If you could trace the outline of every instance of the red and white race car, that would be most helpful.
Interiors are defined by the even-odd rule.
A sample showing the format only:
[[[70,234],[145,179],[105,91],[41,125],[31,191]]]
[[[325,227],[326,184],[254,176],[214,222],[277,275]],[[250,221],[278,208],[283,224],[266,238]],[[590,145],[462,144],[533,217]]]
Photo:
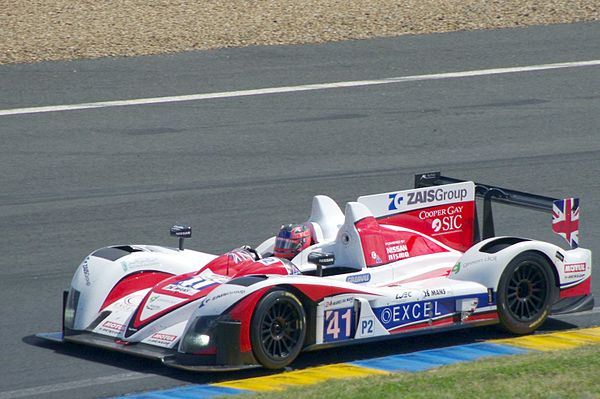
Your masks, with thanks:
[[[219,256],[183,248],[183,238],[191,236],[191,228],[176,225],[170,232],[181,239],[179,248],[145,245],[124,245],[101,248],[86,257],[76,271],[69,290],[64,293],[63,332],[38,336],[59,341],[91,345],[161,360],[165,365],[194,370],[238,369],[259,366],[275,369],[289,365],[301,351],[403,336],[499,323],[514,334],[528,334],[540,326],[550,314],[592,309],[594,301],[591,292],[591,251],[577,247],[579,201],[575,197],[561,200],[445,177],[436,172],[417,175],[414,189],[364,196],[345,205],[344,213],[330,197],[314,196],[311,213],[304,225],[310,230],[313,244],[290,260],[273,257],[274,236],[253,249],[246,246]],[[553,214],[553,229],[568,240],[572,247],[566,250],[549,243],[517,237],[494,237],[491,201],[546,211]],[[480,234],[475,197],[483,198],[483,228]]]

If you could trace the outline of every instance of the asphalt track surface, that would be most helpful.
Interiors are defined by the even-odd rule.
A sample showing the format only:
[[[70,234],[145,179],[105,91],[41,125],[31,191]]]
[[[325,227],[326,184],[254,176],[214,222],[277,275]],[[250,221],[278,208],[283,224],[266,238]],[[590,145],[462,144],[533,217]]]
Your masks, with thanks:
[[[599,65],[307,91],[143,105],[0,116],[0,248],[2,255],[0,274],[0,397],[90,398],[258,375],[266,371],[226,374],[196,374],[167,369],[153,362],[87,348],[40,343],[32,334],[60,329],[61,291],[66,288],[79,261],[94,249],[108,244],[133,243],[174,244],[167,231],[174,222],[190,223],[195,229],[189,247],[217,254],[244,243],[254,244],[275,233],[281,223],[306,220],[313,194],[328,194],[341,204],[363,195],[411,187],[413,173],[441,169],[445,174],[557,197],[576,195],[581,198],[581,244],[600,255],[600,76]],[[222,50],[153,57],[0,66],[0,110],[231,91],[585,61],[600,60],[600,23],[471,32],[465,32],[305,46],[280,46]],[[494,329],[479,329],[474,333],[458,332],[443,337],[433,336],[303,354],[293,366],[301,367],[374,357],[498,336]],[[509,208],[496,208],[497,234],[517,234],[561,243],[551,233],[549,215]],[[598,312],[588,315],[549,321],[544,330],[598,324]],[[600,298],[600,284],[593,283],[594,294]]]

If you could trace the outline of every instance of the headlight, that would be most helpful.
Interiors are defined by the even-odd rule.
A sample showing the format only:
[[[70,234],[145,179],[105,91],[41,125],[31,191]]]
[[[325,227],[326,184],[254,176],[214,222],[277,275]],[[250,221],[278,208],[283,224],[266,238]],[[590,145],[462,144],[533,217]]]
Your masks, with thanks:
[[[80,296],[80,292],[72,288],[71,289],[68,294],[65,306],[64,308],[63,321],[64,328],[70,329],[74,329],[74,323],[78,304]]]
[[[218,316],[206,316],[202,317],[199,317],[192,322],[186,332],[179,347],[179,351],[185,353],[193,353],[208,349],[209,348],[214,347],[214,335],[217,324]]]
[[[207,347],[210,343],[210,337],[209,335],[201,334],[194,334],[190,339],[190,343],[192,346],[203,347]]]

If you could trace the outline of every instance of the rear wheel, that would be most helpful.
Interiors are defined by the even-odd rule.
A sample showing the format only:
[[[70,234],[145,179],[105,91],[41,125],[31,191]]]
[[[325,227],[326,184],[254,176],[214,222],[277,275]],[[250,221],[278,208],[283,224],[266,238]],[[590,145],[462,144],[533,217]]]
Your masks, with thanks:
[[[545,321],[550,311],[555,292],[554,278],[547,260],[540,254],[533,252],[525,252],[515,257],[508,265],[501,276],[497,294],[497,300],[500,323],[503,328],[515,334],[527,334],[532,332]]]
[[[252,318],[250,335],[254,354],[257,359],[265,368],[274,369],[282,368],[290,364],[298,355],[301,351],[306,333],[306,315],[302,305],[295,295],[287,291],[277,290],[269,293],[261,299]]]

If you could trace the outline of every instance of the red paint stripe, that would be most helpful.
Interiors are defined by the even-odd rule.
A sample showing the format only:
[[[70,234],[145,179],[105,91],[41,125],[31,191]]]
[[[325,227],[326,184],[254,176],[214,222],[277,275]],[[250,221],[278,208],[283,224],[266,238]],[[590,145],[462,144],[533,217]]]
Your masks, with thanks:
[[[444,317],[440,319],[436,320],[429,324],[428,319],[420,323],[407,326],[401,326],[394,329],[388,331],[393,334],[408,331],[430,327],[440,327],[455,324],[466,324],[470,322],[490,320],[494,320],[498,319],[498,315],[495,311],[491,311],[485,313],[475,314],[468,317],[465,321],[461,322],[455,322],[454,319],[460,317],[458,314],[451,314]]]
[[[259,301],[269,289],[274,287],[265,287],[254,292],[239,302],[229,313],[232,320],[236,320],[241,322],[240,339],[240,352],[246,352],[251,351],[252,347],[250,337],[250,330],[251,320],[255,309]]]
[[[394,282],[388,286],[394,286],[406,283],[440,277],[446,277],[451,273],[452,267],[439,269],[422,274],[416,276],[401,280]]]
[[[343,288],[332,286],[326,286],[307,284],[292,284],[292,286],[296,288],[313,301],[317,302],[318,301],[326,297],[344,294],[354,294],[352,293],[381,296],[380,294],[372,293],[364,291],[351,289]]]
[[[216,283],[207,287],[206,287],[196,294],[190,297],[186,300],[174,305],[164,309],[157,313],[142,320],[141,317],[144,307],[147,302],[149,298],[154,292],[153,290],[149,291],[143,299],[135,313],[135,316],[133,322],[133,327],[140,329],[146,326],[146,325],[170,312],[183,306],[189,303],[199,299],[209,294],[209,293],[220,285]]]
[[[142,271],[142,272],[131,274],[125,277],[116,284],[109,293],[99,310],[102,310],[114,302],[127,296],[134,292],[152,287],[158,283],[172,276],[172,274],[161,272],[152,272]]]
[[[450,314],[440,319],[432,321],[430,325],[428,320],[415,324],[408,326],[401,326],[388,331],[393,334],[411,330],[422,329],[428,327],[436,327],[449,325],[454,324],[454,314]]]
[[[567,288],[560,291],[560,298],[564,298],[577,296],[588,295],[591,293],[591,277],[589,277],[579,284],[572,287]]]
[[[498,319],[498,315],[496,311],[492,311],[490,312],[475,314],[470,316],[464,321],[466,322],[475,321],[490,320],[494,320]]]

